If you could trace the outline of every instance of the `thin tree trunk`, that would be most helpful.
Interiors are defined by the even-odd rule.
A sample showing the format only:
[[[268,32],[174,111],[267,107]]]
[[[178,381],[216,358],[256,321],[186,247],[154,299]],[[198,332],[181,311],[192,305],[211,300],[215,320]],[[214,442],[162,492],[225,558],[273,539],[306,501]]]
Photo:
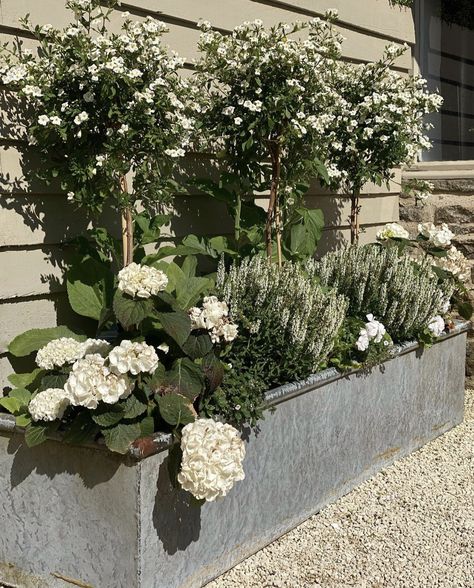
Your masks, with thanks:
[[[350,229],[351,231],[351,244],[357,244],[359,240],[360,227],[359,223],[360,203],[360,186],[354,186],[352,190],[351,197]]]
[[[272,248],[272,228],[274,222],[275,224],[278,261],[280,267],[282,263],[281,242],[280,227],[281,229],[281,220],[278,199],[278,191],[281,171],[280,150],[278,143],[274,142],[270,142],[269,146],[272,164],[272,177],[270,191],[270,195],[265,232],[266,247],[268,260],[271,262],[273,253]]]
[[[131,208],[128,206],[122,210],[121,218],[122,228],[122,238],[123,260],[124,267],[132,263],[133,259],[133,221]],[[128,185],[126,177],[122,176],[120,183],[123,192],[128,193]]]

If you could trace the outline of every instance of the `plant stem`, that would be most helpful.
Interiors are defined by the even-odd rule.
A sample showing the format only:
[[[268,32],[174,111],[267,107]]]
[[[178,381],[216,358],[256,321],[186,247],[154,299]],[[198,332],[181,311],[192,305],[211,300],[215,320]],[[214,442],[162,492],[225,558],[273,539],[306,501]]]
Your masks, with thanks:
[[[270,192],[270,197],[267,215],[267,219],[265,229],[265,234],[267,257],[270,263],[272,259],[272,226],[275,221],[278,262],[280,267],[282,263],[280,227],[281,222],[278,199],[278,191],[281,171],[280,148],[278,141],[269,141],[269,148],[272,165],[272,176]]]
[[[122,211],[121,221],[122,223],[122,238],[123,260],[124,267],[133,262],[133,225],[132,212],[130,206],[126,206]],[[124,193],[128,193],[128,185],[126,176],[122,176],[120,182],[121,188]]]
[[[351,244],[357,244],[359,240],[360,225],[359,224],[359,215],[361,207],[360,204],[360,186],[354,184],[351,194],[351,207],[350,220],[351,240]]]

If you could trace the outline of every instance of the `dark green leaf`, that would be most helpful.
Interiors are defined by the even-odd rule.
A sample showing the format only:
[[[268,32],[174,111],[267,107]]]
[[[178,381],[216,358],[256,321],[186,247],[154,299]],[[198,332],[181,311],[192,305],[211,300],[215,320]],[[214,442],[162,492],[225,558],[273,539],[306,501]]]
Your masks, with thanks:
[[[148,416],[139,422],[141,433],[140,437],[144,437],[152,435],[154,432],[154,420],[152,416]]]
[[[102,405],[91,413],[92,420],[101,427],[107,427],[112,426],[116,424],[121,421],[124,417],[124,408],[119,405]]]
[[[196,417],[196,413],[190,400],[180,394],[174,393],[156,397],[162,418],[169,424],[175,426],[188,424],[195,421]]]
[[[191,329],[191,320],[187,313],[182,311],[175,311],[177,312],[163,313],[157,313],[157,316],[165,332],[175,340],[180,346],[183,345],[190,335]]]
[[[68,379],[68,375],[64,374],[52,374],[43,377],[40,384],[39,391],[43,391],[49,388],[63,388],[65,384]]]
[[[192,362],[189,358],[180,358],[174,362],[172,369],[166,373],[165,384],[176,389],[177,392],[185,396],[193,402],[202,391],[204,384],[204,375],[201,367]]]
[[[67,289],[69,302],[74,311],[80,315],[99,320],[104,310],[110,306],[112,300],[113,284],[113,275],[108,266],[91,257],[86,257],[72,267],[67,273]]]
[[[125,400],[121,405],[124,412],[124,418],[129,419],[133,419],[147,411],[148,405],[148,401],[146,396],[142,393],[140,394],[141,398],[138,398],[136,394],[140,393],[134,393]]]
[[[106,445],[112,451],[122,454],[126,454],[132,442],[141,436],[141,431],[140,426],[137,422],[132,424],[119,424],[113,427],[106,429],[102,429],[102,433],[104,437]]]
[[[99,427],[91,420],[92,413],[86,410],[81,412],[77,415],[69,426],[63,438],[64,442],[77,445],[92,441],[99,431]]]
[[[113,309],[118,320],[125,329],[135,326],[137,326],[147,317],[153,314],[153,302],[151,298],[147,299],[134,299],[128,296],[121,291],[117,289],[113,303]]]
[[[192,359],[196,359],[201,358],[208,354],[212,350],[213,346],[212,342],[207,331],[193,331],[190,335],[186,342],[182,346],[183,351]]]
[[[207,278],[194,277],[190,278],[186,278],[183,282],[178,283],[176,286],[176,297],[179,307],[186,310],[195,305],[202,297],[204,292],[211,288],[212,282]]]
[[[221,384],[223,380],[224,374],[224,368],[221,361],[217,358],[214,352],[210,352],[203,360],[202,367],[204,373],[207,381],[208,382],[208,386],[211,392],[217,389]]]

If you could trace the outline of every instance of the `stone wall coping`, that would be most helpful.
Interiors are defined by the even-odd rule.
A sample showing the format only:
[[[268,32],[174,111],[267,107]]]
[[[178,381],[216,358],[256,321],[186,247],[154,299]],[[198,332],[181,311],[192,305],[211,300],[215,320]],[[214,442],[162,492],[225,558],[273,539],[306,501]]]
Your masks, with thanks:
[[[268,406],[272,407],[298,396],[314,390],[332,382],[345,378],[356,373],[363,373],[364,370],[358,369],[342,373],[333,368],[328,368],[303,380],[282,385],[267,392],[266,399]],[[168,449],[174,442],[171,434],[158,432],[150,436],[139,439],[132,444],[126,457],[131,458],[135,461],[139,461],[145,458]],[[0,433],[13,433],[24,434],[24,428],[16,426],[14,415],[0,413]],[[456,321],[448,334],[444,334],[435,341],[435,345],[450,338],[471,330],[471,321]],[[391,356],[387,361],[417,350],[422,347],[416,340],[395,346]],[[107,449],[103,440],[82,446],[102,451]],[[62,441],[62,434],[56,434],[49,437],[53,441]]]
[[[412,179],[441,180],[449,179],[470,180],[474,180],[474,160],[466,160],[464,161],[446,161],[420,162],[402,170],[402,179]]]

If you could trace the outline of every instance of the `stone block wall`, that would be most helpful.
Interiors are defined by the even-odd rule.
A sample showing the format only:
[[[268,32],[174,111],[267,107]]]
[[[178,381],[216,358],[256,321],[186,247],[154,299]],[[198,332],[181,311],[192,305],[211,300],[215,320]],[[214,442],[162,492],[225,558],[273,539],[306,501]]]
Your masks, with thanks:
[[[445,178],[429,177],[425,172],[421,178],[431,181],[434,186],[434,191],[425,205],[416,204],[414,196],[406,196],[402,194],[400,198],[400,223],[413,235],[417,233],[417,224],[424,222],[432,222],[436,224],[446,223],[455,235],[453,243],[471,262],[471,282],[468,286],[471,294],[471,300],[474,302],[474,170],[471,178],[465,178],[453,179]],[[468,338],[466,372],[467,386],[474,387],[474,331],[470,330]],[[417,177],[412,173],[406,173],[407,179]]]

